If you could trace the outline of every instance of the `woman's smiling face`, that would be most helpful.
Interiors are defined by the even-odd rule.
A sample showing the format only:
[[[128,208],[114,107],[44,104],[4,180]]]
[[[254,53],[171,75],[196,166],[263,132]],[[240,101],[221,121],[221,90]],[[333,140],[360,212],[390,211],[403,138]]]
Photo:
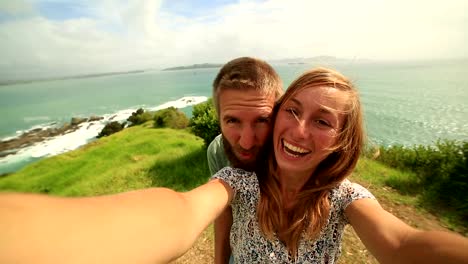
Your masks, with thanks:
[[[289,175],[293,176],[297,174],[304,175],[311,175],[320,162],[324,160],[333,150],[332,148],[336,146],[336,142],[343,123],[344,117],[343,113],[346,107],[348,99],[348,94],[344,91],[330,87],[320,86],[318,87],[307,87],[300,90],[282,104],[277,113],[273,134],[273,138],[275,155],[279,170],[285,172]]]

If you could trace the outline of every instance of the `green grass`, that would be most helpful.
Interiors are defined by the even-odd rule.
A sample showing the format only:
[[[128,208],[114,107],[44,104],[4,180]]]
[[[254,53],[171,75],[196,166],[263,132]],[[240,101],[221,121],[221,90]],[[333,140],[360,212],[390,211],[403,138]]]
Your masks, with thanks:
[[[401,204],[410,206],[425,214],[429,213],[434,215],[448,228],[457,232],[466,234],[468,231],[466,221],[459,217],[458,213],[448,208],[442,208],[426,202],[423,198],[423,193],[416,192],[422,188],[414,185],[415,172],[392,168],[380,162],[367,158],[361,158],[350,180],[360,183],[371,190],[374,195],[387,200],[395,204]],[[390,192],[386,190],[395,190]]]
[[[209,174],[203,140],[183,130],[161,129],[153,129],[150,121],[142,126],[131,127],[111,136],[102,138],[74,151],[42,160],[32,164],[15,173],[0,179],[0,190],[25,192],[46,193],[63,196],[88,196],[114,193],[155,186],[169,187],[181,191],[189,190],[207,181]]]
[[[379,155],[376,161],[400,170],[413,172],[411,177],[393,177],[386,181],[387,184],[403,193],[418,195],[420,202],[429,209],[435,212],[439,212],[443,211],[445,215],[450,215],[450,218],[457,219],[468,223],[468,177],[468,141],[446,140],[439,140],[431,145],[416,145],[411,147],[399,145],[379,148]]]
[[[389,188],[391,188],[388,183],[398,180],[404,180],[415,176],[411,172],[407,172],[391,168],[373,160],[366,158],[361,158],[351,178],[352,181],[357,181],[366,185],[365,187],[372,186],[374,190]],[[378,194],[397,203],[418,207],[419,206],[418,197],[417,195],[408,195],[408,193],[398,191],[400,192],[383,192]]]

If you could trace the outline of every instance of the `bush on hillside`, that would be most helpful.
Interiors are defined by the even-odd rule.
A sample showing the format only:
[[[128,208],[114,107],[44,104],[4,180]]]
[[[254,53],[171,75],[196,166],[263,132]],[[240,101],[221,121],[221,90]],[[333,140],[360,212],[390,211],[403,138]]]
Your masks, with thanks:
[[[413,179],[408,184],[415,187],[413,192],[422,194],[423,202],[441,206],[453,209],[464,219],[468,221],[468,180],[468,165],[467,161],[468,153],[468,142],[447,141],[437,141],[435,146],[423,146],[421,145],[410,148],[399,146],[394,146],[380,149],[380,155],[377,160],[393,167],[401,169],[414,171],[417,176]],[[391,186],[398,189],[398,183],[392,183],[392,178],[387,182]]]
[[[98,135],[97,138],[102,138],[100,137],[108,136],[112,134],[116,133],[120,131],[125,127],[125,122],[124,124],[120,124],[120,123],[116,121],[113,121],[109,123],[105,125],[105,126]]]
[[[195,105],[193,109],[192,116],[190,120],[190,126],[193,133],[197,136],[201,137],[204,141],[207,147],[215,137],[221,133],[220,128],[212,98],[211,98],[205,102]]]
[[[173,107],[170,107],[165,109],[157,111],[154,115],[154,127],[159,128],[167,127],[168,128],[178,129],[182,129],[187,127],[189,123],[189,120],[185,114],[177,109]]]
[[[130,122],[131,122],[131,126],[142,124],[152,119],[153,119],[153,115],[149,112],[145,112],[142,108],[140,108],[135,112],[133,112],[131,116],[126,120]]]

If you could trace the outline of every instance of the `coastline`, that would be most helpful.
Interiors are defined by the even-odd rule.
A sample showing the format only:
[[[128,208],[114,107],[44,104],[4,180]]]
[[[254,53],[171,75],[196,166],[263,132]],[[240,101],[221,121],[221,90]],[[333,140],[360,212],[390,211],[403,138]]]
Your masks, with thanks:
[[[136,109],[124,109],[113,113],[100,116],[92,116],[84,118],[80,117],[72,117],[69,123],[58,124],[56,121],[42,126],[33,127],[13,137],[9,137],[0,139],[0,175],[12,173],[32,162],[43,158],[53,156],[76,149],[90,142],[95,140],[99,132],[103,129],[105,125],[111,121],[117,121],[123,123]],[[176,100],[167,102],[154,107],[145,108],[145,110],[152,111],[173,107],[181,109],[206,101],[208,98],[205,96],[186,96]]]
[[[91,122],[87,127],[88,130],[92,125],[94,125],[93,121],[98,121],[104,119],[104,117],[92,116],[88,118],[83,118],[73,117],[70,122],[57,127],[54,122],[50,127],[35,128],[28,130],[16,137],[5,140],[0,141],[0,158],[16,154],[21,148],[25,148],[41,142],[45,141],[54,137],[60,136],[76,131],[81,127],[79,125],[85,122]]]

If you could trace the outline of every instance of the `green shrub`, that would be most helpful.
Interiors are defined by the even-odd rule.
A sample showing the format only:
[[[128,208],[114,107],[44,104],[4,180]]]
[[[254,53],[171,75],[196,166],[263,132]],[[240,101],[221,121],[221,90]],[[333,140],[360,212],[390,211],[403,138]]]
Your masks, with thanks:
[[[131,126],[142,124],[152,119],[153,119],[153,115],[149,112],[145,112],[142,108],[140,108],[135,112],[133,112],[131,116],[126,120],[130,122],[131,122]]]
[[[467,161],[468,149],[468,142],[447,141],[437,141],[435,146],[423,146],[421,145],[410,148],[399,146],[394,146],[380,149],[380,155],[377,160],[393,167],[406,170],[414,171],[416,176],[404,183],[399,182],[395,179],[388,179],[387,184],[397,189],[403,184],[411,187],[413,194],[420,193],[423,203],[450,209],[456,211],[459,216],[468,221],[468,178],[468,165]]]
[[[113,121],[109,123],[105,125],[105,126],[98,135],[97,138],[100,138],[104,136],[108,136],[112,134],[116,133],[122,130],[125,126],[125,124],[120,124],[120,123],[116,121]]]
[[[217,117],[216,111],[213,104],[213,100],[211,98],[205,102],[195,105],[193,109],[192,116],[190,120],[190,126],[193,133],[197,136],[201,137],[204,141],[206,146],[218,135],[221,133],[219,123]]]
[[[178,129],[182,129],[187,127],[189,123],[189,120],[185,114],[177,109],[173,107],[170,107],[165,109],[157,111],[154,115],[154,127],[159,128],[167,127],[168,128]]]

